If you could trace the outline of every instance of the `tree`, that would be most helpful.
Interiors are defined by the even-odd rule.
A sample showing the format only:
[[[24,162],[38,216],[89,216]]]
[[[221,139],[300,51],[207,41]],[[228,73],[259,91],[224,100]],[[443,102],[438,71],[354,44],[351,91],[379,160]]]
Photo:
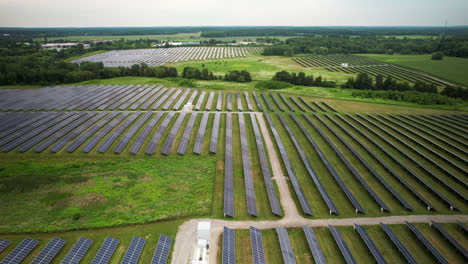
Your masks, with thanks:
[[[443,52],[439,51],[438,52],[434,52],[432,55],[431,59],[434,60],[443,60],[444,55]]]

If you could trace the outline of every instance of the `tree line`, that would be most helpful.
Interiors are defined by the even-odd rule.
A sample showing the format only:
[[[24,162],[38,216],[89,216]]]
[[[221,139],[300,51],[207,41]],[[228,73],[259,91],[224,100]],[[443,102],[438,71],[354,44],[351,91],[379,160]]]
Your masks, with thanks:
[[[293,56],[297,54],[316,54],[320,55],[337,54],[358,54],[363,53],[386,54],[429,54],[437,52],[441,52],[445,55],[459,57],[468,57],[468,37],[446,37],[442,39],[437,38],[415,39],[406,39],[362,36],[360,37],[319,37],[296,38],[291,38],[274,46],[266,47],[263,52],[263,55],[269,56],[273,55],[278,56]]]
[[[332,81],[328,81],[325,79],[323,79],[321,75],[317,77],[314,79],[313,75],[307,75],[303,72],[295,73],[290,73],[286,71],[279,71],[281,72],[276,72],[272,79],[272,80],[276,81],[280,81],[293,84],[296,85],[306,86],[327,87],[336,87],[336,83]]]

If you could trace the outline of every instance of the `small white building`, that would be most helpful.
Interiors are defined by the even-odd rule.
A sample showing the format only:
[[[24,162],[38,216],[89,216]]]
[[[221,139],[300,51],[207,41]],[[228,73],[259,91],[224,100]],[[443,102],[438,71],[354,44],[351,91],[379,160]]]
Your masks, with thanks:
[[[343,67],[347,67],[350,65],[347,63],[341,63],[341,66]]]
[[[51,50],[55,50],[59,51],[64,49],[68,49],[79,45],[81,43],[48,43],[46,44],[42,44],[41,47],[42,49]],[[91,45],[87,44],[82,44],[84,49],[89,49]]]
[[[200,42],[161,42],[163,43],[159,43],[155,44],[155,46],[160,47],[165,47],[167,45],[171,46],[175,46],[192,45],[200,45]]]
[[[197,241],[194,251],[192,259],[192,264],[208,264],[209,257],[210,251],[210,243],[211,227],[211,223],[209,222],[199,222],[198,225],[196,243]]]

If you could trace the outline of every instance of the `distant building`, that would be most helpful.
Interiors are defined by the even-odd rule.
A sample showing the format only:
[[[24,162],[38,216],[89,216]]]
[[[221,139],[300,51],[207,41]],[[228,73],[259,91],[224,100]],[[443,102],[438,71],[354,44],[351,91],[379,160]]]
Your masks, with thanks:
[[[155,46],[160,47],[165,47],[167,45],[171,46],[175,46],[192,45],[200,45],[200,42],[162,42],[164,43],[159,43],[155,44]]]
[[[55,50],[59,51],[64,49],[68,49],[79,45],[81,43],[48,43],[46,44],[42,44],[41,47],[42,49],[51,50]],[[89,49],[91,45],[87,44],[82,44],[84,49]]]
[[[116,41],[114,40],[89,40],[94,44],[99,43],[114,42]]]
[[[229,45],[234,46],[251,45],[262,45],[267,46],[274,45],[271,43],[258,42],[248,41],[240,41],[242,42],[237,42],[227,43],[228,46]],[[220,44],[217,45],[226,45],[226,44],[222,43]]]

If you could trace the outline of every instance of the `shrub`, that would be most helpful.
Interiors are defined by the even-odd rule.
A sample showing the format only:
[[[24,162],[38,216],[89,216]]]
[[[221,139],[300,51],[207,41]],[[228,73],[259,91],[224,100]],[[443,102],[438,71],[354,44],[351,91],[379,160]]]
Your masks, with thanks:
[[[434,52],[432,55],[431,59],[434,60],[443,60],[444,55],[443,53],[439,51],[440,52]]]
[[[292,86],[292,84],[286,82],[280,81],[268,80],[270,81],[260,81],[255,84],[255,87],[259,89],[273,89],[271,90],[278,89],[282,89],[287,88]]]

